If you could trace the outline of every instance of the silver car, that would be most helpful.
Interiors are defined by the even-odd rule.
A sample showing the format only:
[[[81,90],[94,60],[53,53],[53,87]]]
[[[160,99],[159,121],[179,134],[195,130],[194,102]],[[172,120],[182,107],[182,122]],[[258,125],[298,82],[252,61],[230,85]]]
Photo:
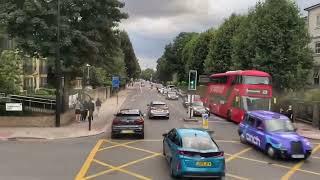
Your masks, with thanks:
[[[179,97],[178,96],[176,92],[172,91],[171,91],[167,93],[167,95],[166,99],[171,100],[178,100]]]
[[[148,105],[148,111],[149,119],[151,119],[157,117],[164,117],[168,119],[169,119],[169,114],[170,116],[168,105],[167,107],[166,103],[158,101],[153,101],[149,104]]]
[[[196,101],[192,103],[191,106],[191,107],[193,111],[193,115],[196,116],[202,116],[202,114],[209,114],[210,116],[209,109],[204,106],[203,104],[204,103],[200,101]]]

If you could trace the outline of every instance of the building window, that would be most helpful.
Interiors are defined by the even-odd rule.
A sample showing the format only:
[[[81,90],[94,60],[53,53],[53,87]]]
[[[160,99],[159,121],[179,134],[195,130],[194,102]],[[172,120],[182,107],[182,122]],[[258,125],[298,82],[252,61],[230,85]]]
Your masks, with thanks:
[[[41,77],[40,80],[41,81],[40,86],[42,87],[46,87],[47,85],[47,78],[45,77]]]
[[[316,19],[316,26],[319,27],[320,27],[320,15],[318,15]]]
[[[319,77],[319,72],[320,71],[316,70],[315,69],[313,77],[314,79],[314,85],[319,85],[320,82],[318,81],[320,80]]]
[[[316,54],[320,54],[320,42],[316,42],[315,45],[315,52]]]

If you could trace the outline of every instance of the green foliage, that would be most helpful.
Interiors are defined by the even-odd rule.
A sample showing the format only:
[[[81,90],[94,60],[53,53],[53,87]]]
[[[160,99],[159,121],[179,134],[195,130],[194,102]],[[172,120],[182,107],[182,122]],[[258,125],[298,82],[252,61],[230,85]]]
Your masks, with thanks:
[[[22,66],[22,60],[21,56],[14,51],[9,50],[5,50],[1,53],[0,60],[0,92],[3,93],[8,93],[10,94],[19,93],[21,88],[21,75],[23,75]]]
[[[124,60],[127,70],[126,68],[126,72],[129,78],[137,78],[140,74],[141,70],[133,48],[132,44],[128,35],[125,31],[121,31],[120,34],[120,40],[121,48],[123,52],[124,56]]]
[[[232,41],[233,37],[244,18],[242,16],[238,16],[234,14],[232,14],[229,19],[226,20],[220,27],[216,32],[215,37],[209,44],[209,52],[205,62],[205,71],[208,73],[218,73],[225,72],[232,69]]]
[[[166,46],[164,54],[158,61],[156,76],[162,81],[166,81],[170,80],[173,73],[178,72],[179,80],[185,80],[189,70],[194,69],[198,70],[198,74],[207,73],[216,73],[240,69],[245,70],[256,69],[270,73],[273,79],[273,85],[277,91],[281,92],[287,89],[291,89],[295,90],[300,89],[307,85],[307,80],[309,72],[313,65],[312,53],[308,46],[310,40],[304,19],[300,14],[298,8],[292,1],[284,0],[267,0],[264,2],[258,2],[254,8],[250,10],[248,15],[244,16],[231,15],[217,30],[210,30],[199,35],[188,33],[181,33],[175,38],[174,42]]]
[[[146,80],[150,80],[150,79],[155,77],[155,71],[152,69],[148,68],[144,70],[142,70],[140,78]]]
[[[273,78],[274,87],[279,90],[290,89],[298,89],[303,87],[306,85],[308,74],[313,62],[310,50],[308,47],[309,39],[307,31],[303,17],[300,16],[298,7],[292,2],[285,0],[268,0],[264,3],[258,3],[255,8],[249,13],[248,18],[241,26],[239,29],[239,33],[235,36],[233,43],[234,49],[233,56],[236,67],[243,69],[258,69],[270,73]]]
[[[124,3],[114,0],[60,0],[61,13],[60,26],[61,37],[59,42],[63,69],[74,74],[82,74],[81,67],[87,64],[98,67],[104,67],[108,68],[116,64],[117,68],[122,63],[117,60],[123,57],[118,57],[120,44],[117,27],[120,21],[128,16],[120,10],[124,7]],[[19,49],[30,55],[38,54],[51,60],[55,60],[57,49],[57,1],[55,0],[48,2],[44,0],[28,0],[22,1],[10,0],[2,1],[0,3],[0,14],[1,24],[5,26],[8,34],[16,40]],[[122,65],[116,73],[123,72]],[[52,74],[55,74],[55,70],[52,68]]]

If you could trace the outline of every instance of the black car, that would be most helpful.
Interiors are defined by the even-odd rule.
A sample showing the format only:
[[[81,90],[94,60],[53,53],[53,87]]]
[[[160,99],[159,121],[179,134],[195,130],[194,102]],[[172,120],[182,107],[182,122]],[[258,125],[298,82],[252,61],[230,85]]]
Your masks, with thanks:
[[[149,119],[157,117],[164,117],[168,119],[169,119],[169,114],[170,116],[168,105],[167,107],[166,103],[159,101],[153,101],[149,104],[148,105],[148,111]]]
[[[116,113],[112,123],[112,128],[111,137],[113,138],[118,137],[121,135],[132,135],[137,136],[142,139],[144,138],[144,116],[139,109],[122,109],[117,114]]]

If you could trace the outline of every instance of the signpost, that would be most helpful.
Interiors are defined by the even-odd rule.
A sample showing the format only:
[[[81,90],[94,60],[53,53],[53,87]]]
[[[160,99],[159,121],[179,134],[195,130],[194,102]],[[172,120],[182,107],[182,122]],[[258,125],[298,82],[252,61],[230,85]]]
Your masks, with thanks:
[[[202,127],[205,129],[209,129],[209,126],[208,121],[209,115],[207,114],[202,114]]]
[[[6,103],[6,111],[23,111],[23,107],[22,109],[23,106],[22,103]]]
[[[120,77],[118,76],[113,76],[112,79],[112,88],[115,89],[116,89],[117,97],[117,106],[118,104],[118,91],[120,87]]]

